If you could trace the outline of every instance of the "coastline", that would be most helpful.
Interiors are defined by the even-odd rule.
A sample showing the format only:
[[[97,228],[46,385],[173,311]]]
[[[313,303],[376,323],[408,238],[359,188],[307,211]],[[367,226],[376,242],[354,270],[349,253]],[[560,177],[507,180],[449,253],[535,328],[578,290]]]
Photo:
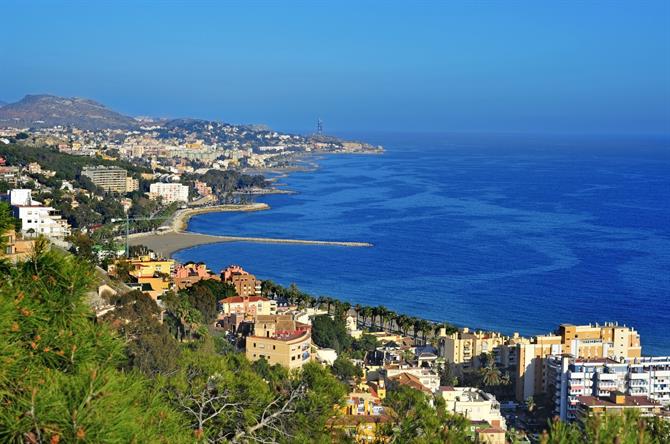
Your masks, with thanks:
[[[274,243],[304,245],[364,248],[374,246],[367,242],[294,239],[278,238],[254,237],[215,235],[210,235],[186,231],[189,219],[195,215],[216,212],[248,212],[268,210],[270,206],[264,202],[240,205],[222,205],[200,208],[190,208],[178,210],[159,232],[136,233],[129,236],[128,241],[130,246],[144,245],[164,257],[171,257],[179,251],[201,245],[232,242]]]
[[[265,203],[254,203],[250,204],[241,204],[219,205],[206,207],[182,209],[177,211],[172,217],[170,221],[170,228],[176,233],[181,233],[186,231],[190,218],[196,215],[214,212],[246,212],[261,211],[270,209],[269,205]]]

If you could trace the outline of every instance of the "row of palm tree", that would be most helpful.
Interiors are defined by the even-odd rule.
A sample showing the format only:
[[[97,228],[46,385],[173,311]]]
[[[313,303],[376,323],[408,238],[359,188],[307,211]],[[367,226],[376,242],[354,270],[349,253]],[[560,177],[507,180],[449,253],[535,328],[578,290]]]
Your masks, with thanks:
[[[295,284],[291,284],[287,289],[270,281],[263,281],[263,289],[265,296],[286,298],[288,302],[301,308],[312,307],[325,308],[328,313],[344,319],[353,310],[356,316],[356,325],[399,334],[406,336],[411,332],[416,342],[420,335],[424,343],[431,337],[437,337],[441,328],[445,328],[448,334],[458,331],[453,325],[446,323],[436,323],[417,317],[395,312],[382,305],[373,307],[357,304],[353,306],[348,302],[326,296],[315,297],[299,290]]]

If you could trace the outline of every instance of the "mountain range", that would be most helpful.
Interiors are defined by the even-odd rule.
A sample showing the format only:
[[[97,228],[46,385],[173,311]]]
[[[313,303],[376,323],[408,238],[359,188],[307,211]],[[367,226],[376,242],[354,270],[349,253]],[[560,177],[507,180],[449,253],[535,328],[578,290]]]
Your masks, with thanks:
[[[43,95],[27,95],[17,102],[0,105],[0,127],[36,128],[41,127],[52,127],[57,125],[70,126],[86,130],[113,129],[130,129],[138,127],[138,121],[131,117],[118,113],[95,101],[89,99],[73,97],[68,98],[45,94]]]

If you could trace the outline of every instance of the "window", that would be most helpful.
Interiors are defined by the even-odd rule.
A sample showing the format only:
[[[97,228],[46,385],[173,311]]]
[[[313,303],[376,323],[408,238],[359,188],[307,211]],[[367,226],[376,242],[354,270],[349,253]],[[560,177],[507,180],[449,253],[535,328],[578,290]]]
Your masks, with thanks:
[[[273,350],[276,350],[276,346],[274,344],[273,346]]]

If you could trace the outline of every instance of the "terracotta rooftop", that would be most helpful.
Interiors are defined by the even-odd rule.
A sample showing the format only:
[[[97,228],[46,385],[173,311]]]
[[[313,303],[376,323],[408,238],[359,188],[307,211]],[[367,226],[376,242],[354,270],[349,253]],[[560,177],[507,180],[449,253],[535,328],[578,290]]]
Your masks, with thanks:
[[[616,403],[610,398],[590,396],[578,396],[577,399],[580,403],[588,407],[604,407],[608,408],[637,407],[661,407],[660,403],[651,399],[646,396],[636,396],[622,395],[621,398],[624,402],[620,403]]]
[[[425,393],[432,394],[432,391],[427,387],[421,383],[419,379],[415,376],[411,374],[407,373],[401,373],[397,375],[389,378],[390,379],[399,383],[399,384],[408,386],[417,390],[419,390]]]
[[[232,296],[234,297],[229,297],[224,299],[219,302],[223,303],[243,303],[245,300],[245,298],[240,296]],[[263,297],[257,296],[251,296],[247,298],[246,297],[246,301],[251,302],[265,301],[269,301],[269,299]]]

